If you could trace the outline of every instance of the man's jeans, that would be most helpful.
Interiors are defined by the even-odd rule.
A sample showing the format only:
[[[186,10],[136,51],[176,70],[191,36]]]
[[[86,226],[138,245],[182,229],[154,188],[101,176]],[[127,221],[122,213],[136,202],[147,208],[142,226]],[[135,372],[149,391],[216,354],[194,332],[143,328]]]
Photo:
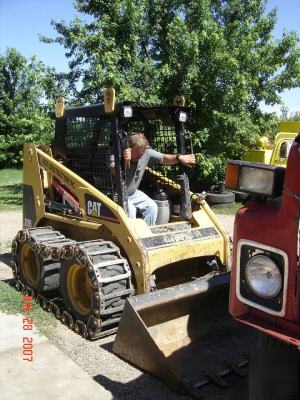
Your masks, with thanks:
[[[136,190],[135,193],[129,196],[128,196],[129,218],[136,218],[136,213],[137,209],[140,211],[144,219],[148,225],[154,225],[156,221],[158,212],[158,207],[156,203],[144,193],[140,190]]]

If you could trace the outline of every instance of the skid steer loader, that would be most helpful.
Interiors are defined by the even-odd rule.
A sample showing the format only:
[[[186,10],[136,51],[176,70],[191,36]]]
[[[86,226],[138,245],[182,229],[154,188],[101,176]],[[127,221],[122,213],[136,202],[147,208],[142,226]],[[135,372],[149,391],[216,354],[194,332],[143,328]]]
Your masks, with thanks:
[[[126,101],[115,104],[114,91],[106,91],[105,104],[65,108],[63,98],[58,99],[53,117],[55,121],[55,136],[52,146],[28,144],[24,146],[23,207],[24,229],[17,234],[12,246],[12,266],[18,289],[36,297],[44,308],[52,312],[64,323],[86,338],[95,339],[116,332],[126,300],[126,305],[114,347],[114,351],[131,362],[163,379],[174,389],[180,390],[185,386],[192,391],[210,381],[226,387],[222,376],[232,371],[240,372],[238,353],[242,353],[241,328],[227,316],[230,252],[226,234],[202,196],[191,192],[186,171],[182,165],[149,167],[142,181],[142,189],[157,202],[159,211],[156,226],[148,226],[142,218],[130,219],[127,214],[128,199],[125,181],[127,168],[122,156],[130,134],[140,132],[145,134],[151,146],[163,153],[183,154],[192,150],[190,136],[183,128],[190,112],[178,97],[172,106],[152,105]],[[212,374],[212,362],[227,362],[233,352],[236,359],[234,364]],[[204,374],[199,384],[199,366]],[[193,385],[185,383],[193,376]]]

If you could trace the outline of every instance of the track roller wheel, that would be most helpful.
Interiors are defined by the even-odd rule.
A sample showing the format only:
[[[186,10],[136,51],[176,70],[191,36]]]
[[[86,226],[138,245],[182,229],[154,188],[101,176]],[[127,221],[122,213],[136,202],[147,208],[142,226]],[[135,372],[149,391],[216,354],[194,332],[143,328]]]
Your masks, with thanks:
[[[19,273],[20,271],[20,276],[22,280],[26,285],[35,290],[38,290],[41,282],[41,277],[42,261],[41,259],[32,248],[32,246],[28,243],[21,243],[20,246],[18,257],[20,268]]]
[[[82,265],[79,259],[73,259],[71,260],[64,260],[62,264],[61,275],[61,293],[67,310],[71,311],[75,318],[87,323],[89,317],[93,309],[93,289],[90,281],[88,272],[86,267]]]

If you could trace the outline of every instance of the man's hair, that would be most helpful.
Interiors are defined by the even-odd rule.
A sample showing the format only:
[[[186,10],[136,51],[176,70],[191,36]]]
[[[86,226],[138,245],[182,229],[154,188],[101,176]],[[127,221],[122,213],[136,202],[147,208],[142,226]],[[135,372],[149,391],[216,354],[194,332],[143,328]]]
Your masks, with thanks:
[[[128,141],[131,148],[138,147],[142,150],[146,150],[149,146],[149,143],[147,139],[143,133],[135,133],[130,136]]]

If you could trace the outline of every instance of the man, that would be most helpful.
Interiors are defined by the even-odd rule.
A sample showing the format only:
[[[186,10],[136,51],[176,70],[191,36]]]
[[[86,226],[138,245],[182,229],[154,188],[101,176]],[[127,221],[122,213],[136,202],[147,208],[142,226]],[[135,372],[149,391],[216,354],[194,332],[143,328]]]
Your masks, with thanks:
[[[128,195],[129,217],[135,218],[137,209],[140,211],[144,219],[148,225],[154,225],[156,221],[158,210],[157,204],[143,192],[138,189],[146,167],[150,167],[160,163],[166,165],[173,165],[179,162],[186,167],[192,167],[195,163],[195,155],[193,154],[180,155],[164,154],[150,148],[146,137],[141,133],[136,133],[129,137],[129,146],[123,153],[125,164],[127,163],[129,167],[126,172],[126,183]]]

